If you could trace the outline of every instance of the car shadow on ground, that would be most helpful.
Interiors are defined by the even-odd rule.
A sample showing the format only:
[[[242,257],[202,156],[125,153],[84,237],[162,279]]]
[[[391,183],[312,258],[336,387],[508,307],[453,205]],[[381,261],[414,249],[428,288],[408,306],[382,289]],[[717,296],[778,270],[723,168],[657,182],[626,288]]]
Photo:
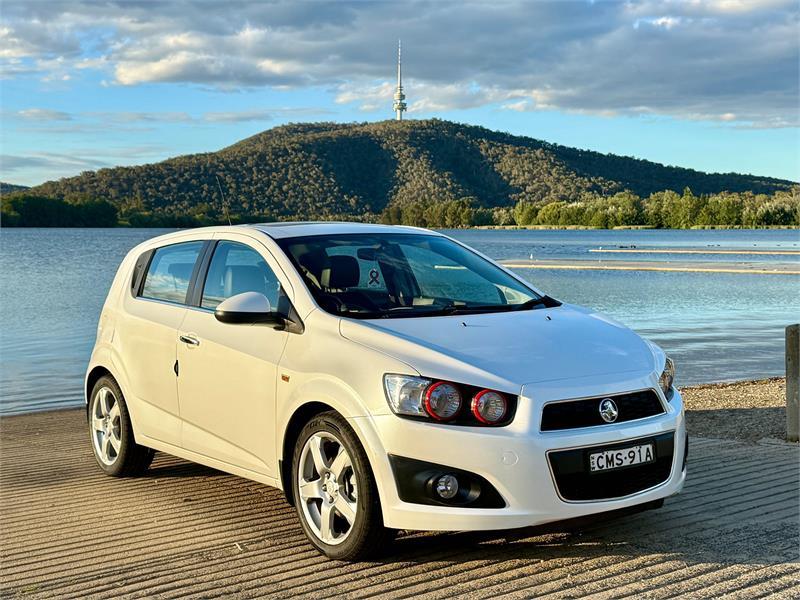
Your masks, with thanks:
[[[697,526],[682,530],[675,513],[680,511],[679,506],[671,511],[669,502],[663,509],[651,510],[635,515],[599,515],[593,519],[506,531],[445,533],[417,533],[400,536],[385,556],[374,559],[377,563],[421,563],[437,560],[459,563],[474,561],[557,561],[566,559],[585,560],[610,556],[629,558],[659,555],[665,561],[678,561],[685,564],[713,563],[718,565],[739,564],[766,565],[797,559],[796,544],[798,530],[787,531],[786,524],[776,523],[766,526],[755,523],[742,523],[735,527],[720,527],[712,514],[707,515],[707,522],[715,520],[715,525]]]

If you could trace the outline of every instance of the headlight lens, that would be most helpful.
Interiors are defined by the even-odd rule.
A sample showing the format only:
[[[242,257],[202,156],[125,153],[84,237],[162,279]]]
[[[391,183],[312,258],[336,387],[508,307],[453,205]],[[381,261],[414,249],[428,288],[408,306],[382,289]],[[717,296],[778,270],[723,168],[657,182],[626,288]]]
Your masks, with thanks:
[[[384,386],[387,400],[394,413],[409,416],[427,417],[424,405],[425,391],[432,381],[426,378],[393,374],[385,374],[384,379]]]
[[[461,395],[458,389],[452,384],[440,381],[438,381],[426,389],[425,396],[425,408],[427,413],[436,420],[447,421],[452,420],[458,413],[461,408]]]
[[[673,385],[675,373],[674,362],[667,356],[664,369],[659,379],[659,384],[667,400],[671,400],[673,393]]]
[[[485,424],[494,424],[503,420],[507,411],[507,402],[504,396],[494,391],[485,389],[477,393],[473,398],[471,405],[472,413],[477,420]]]

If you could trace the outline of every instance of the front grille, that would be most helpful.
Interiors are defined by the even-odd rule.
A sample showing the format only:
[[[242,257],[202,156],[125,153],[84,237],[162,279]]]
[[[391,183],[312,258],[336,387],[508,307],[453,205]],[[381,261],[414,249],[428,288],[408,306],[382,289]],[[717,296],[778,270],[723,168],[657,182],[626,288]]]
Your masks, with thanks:
[[[552,431],[566,429],[588,427],[607,424],[600,415],[600,403],[606,398],[611,398],[615,403],[618,409],[618,416],[614,423],[636,420],[664,413],[664,409],[655,391],[651,389],[618,395],[550,403],[544,406],[542,414],[541,431]]]
[[[674,434],[668,433],[649,438],[639,439],[622,443],[559,451],[548,452],[548,458],[558,491],[563,500],[574,501],[604,500],[627,496],[656,486],[664,482],[669,478],[673,464]],[[610,471],[593,472],[589,471],[589,454],[593,452],[630,447],[651,442],[655,444],[656,461],[648,464],[638,465]]]

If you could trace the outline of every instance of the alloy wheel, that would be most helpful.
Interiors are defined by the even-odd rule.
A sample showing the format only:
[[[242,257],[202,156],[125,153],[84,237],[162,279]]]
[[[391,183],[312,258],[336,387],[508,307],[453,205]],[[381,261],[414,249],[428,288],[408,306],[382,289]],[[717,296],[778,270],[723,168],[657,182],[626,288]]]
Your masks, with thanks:
[[[332,433],[320,430],[309,437],[301,452],[297,476],[299,497],[302,513],[310,529],[323,542],[330,545],[340,544],[347,538],[353,529],[358,509],[358,500],[356,478],[351,458],[342,442]]]
[[[95,395],[91,409],[91,417],[92,439],[95,452],[100,461],[106,465],[112,465],[118,458],[121,447],[121,432],[120,405],[113,391],[108,387],[101,387]]]

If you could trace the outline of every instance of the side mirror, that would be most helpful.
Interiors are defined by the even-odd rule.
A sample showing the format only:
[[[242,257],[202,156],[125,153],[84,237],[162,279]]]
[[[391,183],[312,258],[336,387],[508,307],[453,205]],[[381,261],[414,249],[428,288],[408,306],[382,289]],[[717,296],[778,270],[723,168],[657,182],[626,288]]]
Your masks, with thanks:
[[[218,321],[230,324],[264,324],[278,326],[284,326],[285,318],[273,310],[267,297],[260,293],[251,291],[242,293],[229,297],[216,307],[215,316]]]

